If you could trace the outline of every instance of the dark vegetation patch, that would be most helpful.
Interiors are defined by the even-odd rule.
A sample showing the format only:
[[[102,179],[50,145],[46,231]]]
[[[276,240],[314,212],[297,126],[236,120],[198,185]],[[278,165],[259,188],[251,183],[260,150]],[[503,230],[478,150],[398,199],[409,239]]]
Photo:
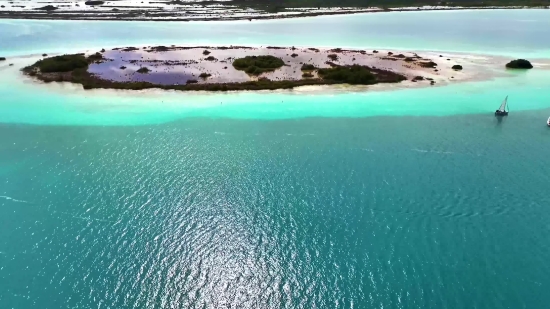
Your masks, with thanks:
[[[59,8],[52,5],[45,5],[47,6],[39,7],[40,8],[35,8],[35,10],[54,11],[58,9]]]
[[[64,55],[47,58],[38,61],[30,67],[26,67],[24,70],[28,71],[38,69],[42,73],[65,72],[69,72],[78,69],[87,68],[89,63],[85,56],[81,54],[76,54],[74,55]]]
[[[290,57],[294,58],[298,56],[298,54],[294,53],[290,55],[292,56]]]
[[[211,76],[212,76],[212,75],[208,73],[204,73],[204,72],[200,74],[199,77],[205,79]]]
[[[532,69],[533,67],[533,66],[528,60],[522,59],[515,59],[517,60],[513,60],[506,64],[506,68],[517,69]]]
[[[139,50],[138,48],[134,47],[127,47],[123,49],[122,50],[122,51],[127,52],[131,51],[135,51]]]
[[[273,71],[278,68],[282,67],[284,65],[284,61],[282,59],[269,55],[263,55],[261,56],[247,56],[243,58],[238,58],[233,62],[233,66],[238,70],[244,71],[248,74],[253,75],[259,75],[265,72]]]
[[[7,59],[4,57],[0,57],[0,61],[4,61]]]
[[[305,78],[313,78],[314,76],[313,74],[309,72],[306,72],[302,74],[302,77]]]
[[[303,64],[301,68],[302,71],[310,71],[315,70],[318,68],[316,67],[312,64]]]
[[[212,56],[209,56],[205,58],[205,60],[210,61],[214,61],[218,60],[218,59]]]
[[[423,62],[418,62],[418,63],[421,67],[428,68],[434,68],[438,65],[435,62],[431,61],[425,61]]]
[[[326,56],[333,61],[337,61],[338,59],[338,55],[334,54],[330,54]]]
[[[461,70],[464,68],[460,65],[453,65],[452,68],[454,70]]]
[[[125,66],[121,66],[120,69],[123,70],[127,68]]]
[[[94,0],[89,0],[91,1],[87,1],[86,0],[85,5],[91,5],[89,6],[98,5],[103,5],[104,3],[104,1]]]
[[[146,67],[142,67],[135,72],[142,74],[146,74],[150,72],[151,70],[148,68]]]
[[[318,75],[325,80],[337,83],[357,84],[366,85],[374,84],[378,82],[399,82],[406,79],[403,75],[392,72],[372,68],[367,66],[355,65],[349,66],[337,66],[330,68],[323,68],[318,70]]]
[[[203,55],[209,55],[211,52],[207,50],[204,50],[203,53]]]
[[[102,62],[100,61],[105,60],[102,54],[98,52],[96,53],[91,55],[86,58],[89,63],[98,62]]]
[[[168,51],[173,49],[173,48],[165,46],[153,46],[155,47],[151,47],[151,51],[154,52],[163,52]]]
[[[370,72],[367,68],[357,65],[351,66],[338,66],[330,68],[323,68],[318,70],[319,76],[326,80],[342,83],[355,84],[370,84],[375,83],[376,79],[375,75]]]
[[[420,81],[424,80],[424,77],[422,76],[417,76],[412,79],[413,82]]]

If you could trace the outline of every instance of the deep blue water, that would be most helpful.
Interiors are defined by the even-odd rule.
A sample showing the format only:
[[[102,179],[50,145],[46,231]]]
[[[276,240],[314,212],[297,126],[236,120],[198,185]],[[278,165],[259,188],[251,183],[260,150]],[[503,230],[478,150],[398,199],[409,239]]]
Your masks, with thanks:
[[[0,302],[3,308],[407,308],[545,308],[549,279],[550,200],[548,196],[550,146],[550,130],[540,122],[540,112],[516,112],[500,123],[491,115],[430,117],[315,118],[296,120],[223,120],[191,119],[153,126],[123,127],[73,127],[6,125],[1,126],[0,171]]]

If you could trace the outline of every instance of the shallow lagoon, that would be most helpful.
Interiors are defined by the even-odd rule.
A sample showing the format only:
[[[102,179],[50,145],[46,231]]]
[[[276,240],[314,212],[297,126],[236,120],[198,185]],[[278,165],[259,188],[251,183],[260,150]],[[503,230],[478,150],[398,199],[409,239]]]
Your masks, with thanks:
[[[0,25],[0,54],[9,56],[48,53],[114,46],[145,44],[218,44],[342,46],[360,48],[398,48],[412,50],[438,50],[471,53],[485,53],[542,58],[550,57],[550,42],[541,39],[550,33],[550,12],[546,10],[503,10],[497,11],[421,12],[348,15],[285,20],[196,23],[142,22],[131,23],[102,22],[1,20]],[[16,67],[7,67],[9,60],[0,65],[0,95],[5,99],[0,105],[0,122],[83,124],[131,124],[163,122],[190,116],[246,118],[285,118],[315,116],[352,116],[356,117],[379,115],[448,115],[458,113],[483,113],[492,111],[504,95],[510,94],[512,108],[518,110],[550,107],[549,93],[541,90],[550,86],[546,71],[533,71],[487,82],[462,84],[444,88],[404,90],[389,92],[362,92],[335,91],[324,93],[316,91],[261,93],[214,94],[174,93],[131,94],[100,91],[83,91],[71,86],[37,86],[19,78],[18,68],[27,63],[24,59],[18,59]]]
[[[198,23],[141,22],[129,23],[104,22],[0,20],[0,54],[9,56],[83,50],[125,45],[172,44],[196,44],[299,45],[369,48],[398,48],[412,50],[435,50],[471,53],[486,53],[520,57],[546,58],[550,56],[550,42],[541,38],[548,37],[550,30],[550,10],[502,10],[497,11],[421,12],[403,12],[320,17],[300,19]],[[543,88],[550,88],[550,79],[546,70],[536,70],[482,83],[469,83],[440,88],[401,90],[389,92],[363,91],[302,91],[294,92],[207,94],[195,93],[117,93],[102,91],[83,91],[71,86],[46,85],[34,85],[28,80],[20,79],[17,69],[32,60],[20,57],[14,67],[6,67],[10,60],[0,65],[0,94],[4,99],[0,105],[0,121],[42,124],[140,124],[166,122],[183,117],[218,117],[274,119],[315,116],[339,116],[356,117],[380,115],[449,115],[459,113],[491,113],[506,94],[510,94],[512,110],[526,110],[550,107],[549,93]]]

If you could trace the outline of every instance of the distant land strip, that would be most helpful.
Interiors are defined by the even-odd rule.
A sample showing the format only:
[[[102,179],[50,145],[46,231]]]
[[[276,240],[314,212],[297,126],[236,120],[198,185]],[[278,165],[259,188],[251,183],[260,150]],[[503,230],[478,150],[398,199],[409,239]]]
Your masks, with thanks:
[[[482,10],[493,9],[550,9],[550,0],[528,1],[511,1],[503,0],[483,1],[459,0],[451,2],[439,1],[403,1],[381,0],[375,1],[353,0],[287,0],[283,1],[251,0],[205,1],[145,1],[138,3],[125,0],[115,1],[85,1],[69,3],[52,1],[46,2],[32,2],[21,0],[0,5],[0,19],[35,19],[58,20],[113,20],[190,21],[255,20],[295,18],[328,15],[336,15],[383,12],[416,11]]]

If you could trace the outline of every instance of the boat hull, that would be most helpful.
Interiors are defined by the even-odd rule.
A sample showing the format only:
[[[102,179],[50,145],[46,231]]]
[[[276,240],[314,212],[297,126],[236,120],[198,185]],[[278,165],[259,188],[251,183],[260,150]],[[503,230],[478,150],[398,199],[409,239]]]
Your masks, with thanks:
[[[502,111],[499,110],[495,111],[495,116],[507,116],[508,114],[508,112],[506,111]]]

